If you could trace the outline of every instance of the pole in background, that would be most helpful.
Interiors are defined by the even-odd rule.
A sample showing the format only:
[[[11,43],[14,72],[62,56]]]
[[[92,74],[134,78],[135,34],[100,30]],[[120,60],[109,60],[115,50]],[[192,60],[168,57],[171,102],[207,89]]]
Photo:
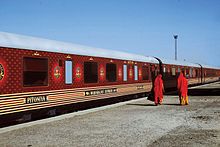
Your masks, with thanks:
[[[177,41],[178,35],[174,35],[175,43],[175,60],[177,60]]]

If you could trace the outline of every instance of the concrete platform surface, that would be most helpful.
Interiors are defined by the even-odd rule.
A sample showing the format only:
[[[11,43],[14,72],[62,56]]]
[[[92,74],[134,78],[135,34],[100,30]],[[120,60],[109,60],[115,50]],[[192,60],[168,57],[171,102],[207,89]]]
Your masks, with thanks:
[[[115,105],[107,107],[98,111],[86,110],[87,113],[83,113],[76,115],[67,115],[67,117],[57,117],[43,120],[25,124],[0,129],[0,147],[42,147],[46,146],[50,147],[54,146],[75,147],[123,147],[121,146],[141,147],[150,146],[148,147],[167,146],[196,146],[201,147],[220,146],[220,96],[189,96],[190,105],[186,106],[179,106],[178,96],[173,96],[165,95],[163,105],[158,106],[154,106],[154,103],[149,101],[144,98],[137,100],[128,102],[121,105]]]

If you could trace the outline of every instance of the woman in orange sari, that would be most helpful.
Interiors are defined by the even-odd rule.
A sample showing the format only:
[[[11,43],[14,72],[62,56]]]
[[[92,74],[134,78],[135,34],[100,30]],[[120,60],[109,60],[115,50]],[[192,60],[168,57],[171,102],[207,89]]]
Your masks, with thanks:
[[[162,104],[163,96],[164,87],[163,84],[162,76],[160,73],[156,78],[154,82],[154,95],[155,105]]]
[[[180,105],[188,105],[188,82],[183,73],[181,72],[178,78],[178,82],[177,80],[178,85],[177,86],[179,95]]]

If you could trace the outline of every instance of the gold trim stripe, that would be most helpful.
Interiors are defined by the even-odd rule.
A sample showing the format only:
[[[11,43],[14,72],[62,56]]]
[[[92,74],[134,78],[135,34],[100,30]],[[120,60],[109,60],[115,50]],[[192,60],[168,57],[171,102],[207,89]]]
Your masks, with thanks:
[[[2,106],[0,113],[1,114],[11,113],[23,111],[27,110],[31,110],[53,106],[65,104],[69,104],[74,103],[87,101],[105,98],[115,97],[119,96],[146,92],[151,89],[151,87],[150,83],[143,83],[139,84],[135,84],[119,85],[116,87],[110,87],[110,89],[115,88],[117,88],[117,93],[110,93],[97,95],[85,96],[84,97],[85,91],[88,91],[93,90],[93,88],[88,88],[90,89],[83,88],[86,90],[84,91],[76,92],[75,93],[71,92],[64,94],[65,93],[61,92],[63,94],[54,95],[56,94],[48,95],[48,101],[44,102],[37,103],[25,104],[26,99],[25,98],[26,95],[25,95],[18,100],[12,101],[11,99],[9,100],[3,100],[6,101],[1,103],[7,105],[3,107]],[[107,89],[102,86],[94,89],[105,89]],[[137,86],[139,86],[143,87],[143,89],[137,90]],[[128,85],[130,86],[125,88],[124,87]],[[40,94],[43,95],[45,94]],[[36,95],[39,96],[41,95]],[[16,103],[14,102],[17,101]]]
[[[50,103],[43,105],[38,106],[36,105],[30,106],[25,108],[21,108],[13,109],[13,111],[9,110],[11,109],[6,109],[6,110],[1,112],[1,116],[3,114],[7,114],[11,113],[20,112],[28,110],[34,110],[42,108],[46,108],[55,106],[59,106],[63,105],[72,104],[76,103],[89,101],[94,100],[96,100],[103,99],[103,95],[102,97],[100,96],[101,97],[96,97],[88,99],[82,99],[81,101],[71,100],[67,101],[67,102],[62,100],[61,102]],[[113,96],[112,97],[122,96],[125,95],[125,94],[121,93],[122,94],[118,94]],[[132,94],[136,94],[132,92],[128,93],[126,91],[126,96],[127,95]],[[105,99],[110,98],[112,98],[110,97],[105,97]],[[43,102],[40,104],[45,103],[47,102]],[[142,93],[141,91],[140,93]]]
[[[94,90],[103,89],[113,88],[128,87],[142,85],[151,86],[151,83],[138,83],[136,84],[137,83],[133,84],[117,85],[102,86],[96,87],[74,88],[72,89],[70,89],[57,90],[45,91],[32,92],[24,93],[9,94],[5,95],[0,95],[0,100],[3,99],[12,99],[26,97],[30,96],[31,93],[31,96],[49,95],[64,94],[68,92],[68,93],[75,92],[81,92]]]
[[[105,97],[103,98],[114,97],[120,95],[124,95],[128,93],[128,92],[121,92],[119,93],[112,93],[101,95],[87,96],[89,97],[85,96],[77,97],[73,96],[65,97],[61,98],[63,97],[52,98],[52,99],[49,97],[48,96],[49,101],[37,103],[25,104],[24,102],[20,104],[22,105],[16,105],[14,104],[8,105],[2,108],[0,108],[0,110],[3,110],[7,108],[16,108],[26,106],[38,106],[42,105],[56,102],[61,101],[65,101],[76,100],[76,102],[79,101],[80,103],[80,100],[85,99],[90,100],[91,98],[91,100],[96,98],[100,98],[98,97],[102,98]],[[141,90],[143,91],[139,91],[140,93],[145,92],[145,90]],[[134,94],[132,93],[137,93],[133,91],[129,92],[129,93]],[[25,102],[25,99],[24,100]]]

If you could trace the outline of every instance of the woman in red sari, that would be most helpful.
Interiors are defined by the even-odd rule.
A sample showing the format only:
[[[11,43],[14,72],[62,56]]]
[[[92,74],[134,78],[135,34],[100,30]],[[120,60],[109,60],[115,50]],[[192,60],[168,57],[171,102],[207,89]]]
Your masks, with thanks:
[[[179,95],[180,105],[188,105],[188,82],[183,73],[181,72],[178,78],[178,82],[177,80],[178,85],[177,86]]]
[[[155,105],[162,104],[163,96],[164,87],[163,84],[162,76],[160,73],[156,78],[154,82],[154,95]]]

